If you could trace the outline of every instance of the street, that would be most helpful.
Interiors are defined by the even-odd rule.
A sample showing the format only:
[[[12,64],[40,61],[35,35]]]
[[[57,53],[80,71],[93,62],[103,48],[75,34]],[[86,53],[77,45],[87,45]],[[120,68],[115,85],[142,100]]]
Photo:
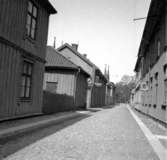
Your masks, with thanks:
[[[146,137],[133,117],[125,104],[114,108],[106,109],[101,111],[92,113],[91,115],[84,118],[78,118],[74,120],[71,120],[62,124],[54,126],[48,126],[47,128],[32,132],[3,144],[1,153],[5,156],[4,160],[157,160],[159,159],[157,155],[151,146]]]

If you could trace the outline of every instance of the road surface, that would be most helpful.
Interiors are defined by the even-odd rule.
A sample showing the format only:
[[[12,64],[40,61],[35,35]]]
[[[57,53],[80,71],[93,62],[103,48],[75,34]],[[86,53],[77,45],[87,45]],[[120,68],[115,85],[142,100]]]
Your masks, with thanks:
[[[48,128],[42,129],[32,133],[28,133],[23,136],[5,143],[2,147],[2,152],[5,157],[4,160],[159,160],[158,156],[151,145],[136,121],[128,109],[126,105],[122,105],[117,107],[103,110],[99,112],[94,113],[90,116],[83,119],[77,119],[61,124],[57,126],[48,126]]]

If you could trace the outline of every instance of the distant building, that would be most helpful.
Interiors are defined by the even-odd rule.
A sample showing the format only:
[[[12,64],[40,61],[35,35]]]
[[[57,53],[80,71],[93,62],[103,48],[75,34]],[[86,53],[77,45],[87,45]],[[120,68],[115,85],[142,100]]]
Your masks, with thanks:
[[[115,87],[114,83],[110,82],[108,82],[106,86],[106,92],[105,105],[108,105],[106,106],[110,105],[114,105],[115,101]]]
[[[114,105],[115,101],[115,84],[112,82],[110,82],[110,76],[109,65],[108,68],[106,64],[105,67],[104,76],[106,77],[107,81],[106,88],[105,103],[106,106],[110,105]]]
[[[45,58],[46,44],[47,40],[48,30],[49,15],[57,12],[50,3],[46,0],[39,1],[37,0],[1,0],[0,3],[0,120],[2,120],[20,117],[38,114],[40,114],[42,110],[42,95],[43,77]]]
[[[76,44],[72,44],[72,46],[66,43],[57,49],[57,51],[63,55],[65,57],[78,66],[80,66],[84,71],[90,75],[90,79],[88,81],[87,100],[87,108],[92,107],[101,107],[105,105],[105,98],[106,86],[107,80],[98,67],[95,65],[88,59],[86,54],[80,54],[78,51],[78,45]]]
[[[45,90],[44,97],[43,109],[44,113],[53,113],[61,111],[74,110],[72,109],[86,108],[86,104],[87,84],[87,80],[89,76],[82,68],[76,65],[67,59],[62,55],[56,51],[53,47],[48,46],[47,49],[47,53],[46,60],[47,62],[45,68],[44,89]]]
[[[139,50],[137,62],[135,67],[136,77],[136,83],[137,85],[134,92],[134,99],[135,107],[141,111],[163,122],[167,122],[167,27],[166,0],[152,0],[151,3],[142,39]]]

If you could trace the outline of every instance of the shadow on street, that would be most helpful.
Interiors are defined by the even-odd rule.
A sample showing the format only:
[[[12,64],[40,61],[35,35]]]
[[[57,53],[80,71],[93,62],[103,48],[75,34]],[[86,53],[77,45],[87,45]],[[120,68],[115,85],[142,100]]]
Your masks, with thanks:
[[[11,137],[13,138],[1,140],[0,144],[1,150],[0,149],[0,154],[2,154],[2,157],[6,157],[12,154],[13,154],[19,150],[20,150],[30,145],[47,137],[54,134],[59,131],[76,123],[86,118],[90,117],[90,115],[86,114],[80,114],[82,115],[78,117],[73,119],[64,121],[65,122],[61,122],[58,124],[52,124],[46,127],[47,126],[40,128],[36,129],[32,131],[26,132],[26,134],[23,134],[16,137]]]

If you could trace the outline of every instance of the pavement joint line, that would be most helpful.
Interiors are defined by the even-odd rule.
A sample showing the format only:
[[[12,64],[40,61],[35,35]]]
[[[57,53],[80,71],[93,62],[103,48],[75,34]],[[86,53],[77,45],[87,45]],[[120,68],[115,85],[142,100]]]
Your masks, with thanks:
[[[167,136],[161,135],[155,135],[158,139],[162,139],[167,140]]]
[[[157,137],[152,134],[151,132],[146,126],[137,116],[127,104],[127,107],[129,111],[133,117],[136,121],[139,126],[148,140],[148,141],[152,147],[155,153],[156,153],[160,160],[166,160],[167,156],[167,150],[163,146]]]

